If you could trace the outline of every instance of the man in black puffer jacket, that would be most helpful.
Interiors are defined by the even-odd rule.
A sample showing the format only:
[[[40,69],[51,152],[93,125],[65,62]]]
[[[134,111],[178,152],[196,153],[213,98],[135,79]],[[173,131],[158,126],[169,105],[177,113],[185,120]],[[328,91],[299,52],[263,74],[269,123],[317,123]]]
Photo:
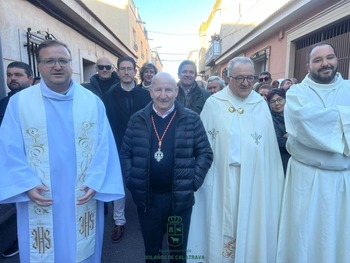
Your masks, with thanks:
[[[178,88],[175,80],[169,73],[161,72],[154,77],[151,84],[150,93],[153,101],[144,108],[133,115],[130,120],[123,141],[120,157],[123,173],[126,185],[129,189],[138,208],[138,214],[145,245],[145,261],[160,262],[161,258],[175,259],[179,262],[186,262],[186,251],[189,226],[194,201],[194,193],[202,184],[212,162],[212,151],[205,130],[198,114],[184,107],[175,100],[178,93]],[[164,233],[168,235],[169,255],[162,255],[162,241]]]

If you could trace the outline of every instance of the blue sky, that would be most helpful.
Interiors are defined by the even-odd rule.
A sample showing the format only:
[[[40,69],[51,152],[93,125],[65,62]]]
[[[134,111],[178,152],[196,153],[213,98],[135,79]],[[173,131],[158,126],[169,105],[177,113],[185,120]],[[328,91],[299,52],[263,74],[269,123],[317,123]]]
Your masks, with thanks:
[[[216,0],[133,0],[136,7],[138,7],[139,13],[143,21],[146,22],[145,27],[148,32],[148,37],[154,40],[150,40],[150,44],[151,48],[162,46],[157,49],[163,62],[164,70],[176,76],[178,66],[182,60],[186,59],[188,54],[191,50],[198,49],[197,39],[199,30],[201,23],[206,21]]]

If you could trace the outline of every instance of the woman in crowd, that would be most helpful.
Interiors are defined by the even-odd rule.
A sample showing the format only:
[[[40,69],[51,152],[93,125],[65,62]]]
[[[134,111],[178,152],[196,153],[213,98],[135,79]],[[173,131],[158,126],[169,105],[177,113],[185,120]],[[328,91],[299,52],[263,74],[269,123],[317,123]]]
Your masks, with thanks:
[[[274,80],[274,82],[273,80],[271,84],[272,88],[279,88],[280,83],[279,82],[278,80]]]
[[[267,96],[270,91],[271,91],[272,87],[270,84],[264,83],[260,83],[255,87],[255,91],[258,93],[267,101]]]
[[[148,90],[151,84],[152,79],[157,73],[158,72],[156,66],[153,64],[149,62],[145,62],[147,63],[144,63],[140,70],[140,76],[141,82],[138,86],[144,89]]]
[[[268,103],[270,107],[274,125],[279,147],[283,165],[284,170],[285,174],[287,166],[290,155],[286,148],[286,143],[288,136],[285,126],[284,117],[284,108],[286,101],[286,93],[284,89],[280,89],[274,88],[268,93],[267,98]]]

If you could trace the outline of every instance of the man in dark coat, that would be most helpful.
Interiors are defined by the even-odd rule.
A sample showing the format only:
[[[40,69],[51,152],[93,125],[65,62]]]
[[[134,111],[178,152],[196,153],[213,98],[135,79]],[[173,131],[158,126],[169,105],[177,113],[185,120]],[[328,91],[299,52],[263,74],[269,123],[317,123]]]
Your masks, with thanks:
[[[6,110],[6,108],[8,103],[11,96],[25,88],[30,87],[33,81],[33,72],[30,66],[23,62],[15,61],[10,63],[7,67],[7,72],[6,70],[7,78],[7,85],[10,90],[10,91],[7,96],[1,99],[0,102],[0,126]]]
[[[22,90],[32,85],[33,79],[33,72],[30,66],[24,62],[14,61],[9,64],[6,71],[7,79],[7,85],[10,91],[6,97],[0,100],[0,125],[1,125],[8,103],[11,96]],[[11,257],[19,253],[18,242],[17,237],[10,245],[2,254],[3,257]]]
[[[102,57],[97,60],[96,65],[96,69],[97,73],[90,78],[90,82],[88,83],[84,83],[81,85],[88,89],[94,93],[99,97],[102,99],[103,95],[104,94],[110,90],[112,86],[120,82],[119,78],[117,74],[114,70],[113,65],[110,59],[106,57]]]
[[[179,80],[178,85],[179,89],[177,99],[177,101],[185,107],[190,109],[194,111],[199,114],[200,114],[203,108],[204,104],[207,99],[211,94],[205,89],[199,87],[196,81],[197,72],[197,68],[194,62],[189,60],[184,60],[180,65],[178,69],[178,76]]]
[[[170,262],[186,262],[186,251],[191,214],[194,203],[194,192],[200,188],[212,163],[213,154],[202,122],[198,114],[184,107],[175,100],[179,90],[173,77],[169,73],[161,72],[154,76],[149,90],[153,101],[132,116],[125,134],[120,156],[125,184],[129,189],[138,208],[138,215],[144,240],[146,262],[161,262],[162,258],[170,259]],[[169,256],[162,252],[162,240],[166,232],[169,246]]]
[[[118,59],[117,66],[117,71],[120,81],[121,82],[113,86],[110,91],[103,96],[103,100],[105,104],[108,118],[114,135],[118,150],[120,150],[125,131],[129,120],[132,114],[146,106],[151,100],[151,98],[148,90],[143,89],[137,86],[135,81],[136,69],[136,63],[134,59],[130,57],[122,57]],[[126,221],[124,212],[125,206],[125,198],[114,201],[114,210],[113,217],[115,222],[115,226],[112,233],[112,242],[116,243],[119,242],[122,237]]]
[[[109,91],[113,85],[114,85],[120,82],[119,78],[110,59],[106,57],[102,57],[97,60],[96,65],[96,69],[97,73],[90,78],[90,82],[88,83],[82,83],[81,85],[95,94],[103,101],[103,95]],[[108,212],[108,206],[106,202],[104,208],[105,214],[109,213]]]

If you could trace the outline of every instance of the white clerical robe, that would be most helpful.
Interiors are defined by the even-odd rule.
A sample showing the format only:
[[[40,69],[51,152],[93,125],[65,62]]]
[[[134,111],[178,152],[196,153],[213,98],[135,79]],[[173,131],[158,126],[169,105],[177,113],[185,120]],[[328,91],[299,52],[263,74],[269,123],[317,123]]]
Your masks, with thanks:
[[[97,97],[73,81],[66,95],[51,91],[42,80],[40,85],[46,115],[47,131],[49,146],[49,162],[51,177],[51,188],[53,203],[52,208],[53,212],[54,246],[54,262],[76,262],[77,254],[76,247],[77,233],[79,225],[76,221],[76,196],[75,192],[77,172],[73,107],[73,100],[77,103],[87,103],[79,96],[74,96],[79,88],[87,96],[92,96],[96,102],[97,118],[97,138],[94,138],[95,144],[95,149],[91,159],[90,166],[86,172],[84,185],[96,191],[94,198],[97,202],[96,221],[96,236],[94,253],[83,261],[94,263],[101,261],[104,225],[104,202],[115,200],[124,196],[124,192],[118,155],[115,143],[105,112],[103,104]],[[30,249],[33,245],[28,225],[28,205],[29,197],[25,192],[41,184],[41,180],[32,167],[28,163],[24,146],[19,115],[19,93],[11,97],[0,130],[0,203],[17,203],[17,217],[20,258],[21,262],[30,262]],[[25,107],[33,107],[30,99]],[[93,105],[86,105],[87,108]]]
[[[195,195],[195,202],[191,219],[188,248],[188,258],[201,258],[187,261],[194,262],[216,263],[220,262],[254,263],[259,262],[270,263],[275,261],[277,245],[278,225],[284,178],[281,159],[270,112],[267,104],[262,97],[253,91],[246,99],[237,98],[227,86],[221,91],[211,96],[205,103],[201,116],[204,125],[214,154],[214,160],[202,186]]]
[[[282,206],[281,222],[279,237],[277,262],[283,263],[306,262],[329,263],[329,262],[344,263],[350,262],[350,161],[349,153],[350,137],[350,81],[343,79],[341,75],[337,73],[335,82],[328,84],[318,84],[307,76],[300,84],[293,85],[287,93],[285,109],[285,121],[288,134],[287,148],[291,155],[289,166],[287,170],[285,191]]]

